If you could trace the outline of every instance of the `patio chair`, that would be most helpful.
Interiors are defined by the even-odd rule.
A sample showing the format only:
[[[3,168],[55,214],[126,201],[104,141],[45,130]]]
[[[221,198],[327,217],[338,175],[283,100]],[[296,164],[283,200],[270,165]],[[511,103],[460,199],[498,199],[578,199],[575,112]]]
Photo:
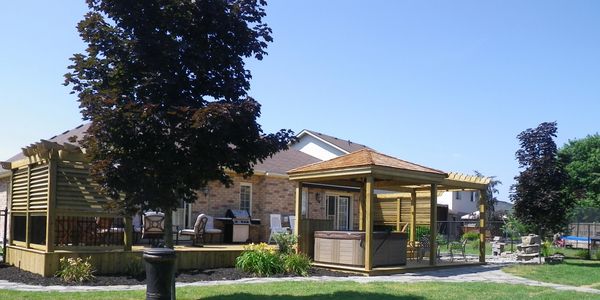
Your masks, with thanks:
[[[417,261],[422,261],[425,254],[429,254],[431,250],[432,252],[430,241],[430,236],[428,235],[423,235],[419,240],[419,245],[418,250]],[[440,259],[439,247],[437,247],[436,252],[436,259]]]
[[[281,215],[279,214],[270,214],[270,235],[267,243],[271,243],[273,240],[273,235],[277,233],[281,233],[288,232],[289,228],[288,227],[284,227],[282,226]]]
[[[291,215],[288,217],[290,228],[291,233],[294,234],[295,230],[295,223],[296,217],[293,215]]]
[[[163,238],[165,230],[164,220],[165,218],[164,213],[150,212],[144,214],[142,220],[143,225],[142,228],[142,239],[149,239],[151,244],[154,246],[156,246],[161,238]]]
[[[179,234],[181,235],[192,236],[192,246],[203,247],[203,242],[206,226],[208,219],[207,215],[203,214],[199,214],[197,218],[193,229],[184,229],[179,231]]]
[[[465,251],[468,241],[469,240],[465,239],[460,242],[451,242],[449,245],[449,252],[452,263],[454,260],[454,255],[460,253],[466,263],[467,260]]]
[[[206,215],[207,219],[206,225],[204,230],[204,234],[210,236],[210,241],[213,242],[213,238],[214,236],[218,236],[219,237],[219,241],[221,240],[220,237],[224,236],[223,235],[223,230],[215,228],[214,227],[214,220],[212,216]]]

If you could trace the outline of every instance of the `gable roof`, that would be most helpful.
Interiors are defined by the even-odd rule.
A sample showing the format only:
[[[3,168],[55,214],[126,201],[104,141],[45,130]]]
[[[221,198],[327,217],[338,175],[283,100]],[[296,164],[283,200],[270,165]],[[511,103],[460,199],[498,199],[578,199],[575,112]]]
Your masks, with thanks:
[[[290,148],[287,150],[281,151],[275,154],[271,157],[266,159],[261,163],[256,164],[254,167],[255,171],[262,172],[274,173],[278,174],[285,175],[288,170],[313,163],[320,162],[320,160],[314,157],[295,149]]]
[[[371,149],[364,145],[352,142],[349,140],[345,140],[335,137],[314,131],[310,130],[304,129],[296,136],[300,137],[305,134],[308,134],[342,151],[342,152],[349,153],[364,149]]]
[[[385,167],[409,171],[422,172],[441,175],[446,175],[446,173],[442,171],[413,163],[380,153],[370,149],[364,149],[357,151],[325,161],[315,163],[290,170],[287,174],[293,174],[344,169],[362,167]]]

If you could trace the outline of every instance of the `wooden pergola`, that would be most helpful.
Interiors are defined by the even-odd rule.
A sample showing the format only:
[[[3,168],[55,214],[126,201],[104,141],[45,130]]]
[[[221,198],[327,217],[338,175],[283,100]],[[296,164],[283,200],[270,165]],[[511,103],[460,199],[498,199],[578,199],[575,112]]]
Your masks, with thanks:
[[[294,169],[288,172],[290,180],[296,182],[295,213],[296,213],[295,224],[296,235],[303,235],[301,213],[302,209],[301,192],[304,184],[313,183],[360,188],[359,223],[359,230],[365,231],[365,262],[364,271],[368,273],[373,270],[373,255],[374,251],[373,234],[376,195],[375,190],[389,191],[398,193],[393,195],[387,194],[383,197],[399,197],[403,195],[410,195],[411,201],[410,239],[415,242],[417,217],[416,211],[417,193],[429,192],[429,213],[430,239],[431,249],[436,249],[437,219],[437,201],[438,191],[462,190],[480,190],[479,208],[480,214],[480,248],[479,259],[481,263],[485,263],[485,199],[487,186],[491,179],[452,173],[448,174],[442,171],[405,161],[379,153],[370,149],[364,149],[326,161],[313,164]],[[429,251],[429,265],[436,265],[436,255],[435,251]],[[400,213],[398,208],[398,219]]]

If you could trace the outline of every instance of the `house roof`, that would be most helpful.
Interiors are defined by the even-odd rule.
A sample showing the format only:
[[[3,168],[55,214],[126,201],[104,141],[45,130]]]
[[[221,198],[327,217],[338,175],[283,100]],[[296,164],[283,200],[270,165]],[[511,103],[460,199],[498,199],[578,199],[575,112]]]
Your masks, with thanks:
[[[349,153],[364,149],[371,149],[364,145],[352,142],[350,140],[346,140],[342,139],[314,131],[305,129],[298,134],[299,137],[306,133],[318,138],[348,153]]]
[[[64,146],[64,143],[69,143],[75,145],[80,146],[79,142],[80,142],[88,129],[91,123],[87,123],[78,126],[74,129],[68,130],[58,135],[51,137],[48,141],[57,143]],[[25,158],[25,155],[21,152],[6,160],[12,162],[21,159]],[[69,139],[74,136],[78,137],[75,142],[70,142]]]
[[[266,159],[261,163],[255,164],[255,171],[273,173],[285,175],[288,170],[321,161],[321,160],[297,150],[291,148],[287,150],[281,151]],[[83,137],[91,124],[90,122],[80,125],[75,128],[64,132],[58,135],[51,137],[48,141],[57,143],[61,145],[68,143],[79,146],[79,142]],[[347,151],[352,152],[349,150],[367,148],[366,146],[313,131],[305,130],[327,142],[335,145]],[[5,161],[13,162],[25,158],[24,153],[20,152]],[[2,175],[8,176],[9,171],[0,168],[0,178],[5,177]],[[77,136],[77,142],[69,142],[70,137]]]
[[[270,172],[284,175],[288,170],[309,164],[315,163],[321,161],[314,157],[297,150],[289,148],[291,149],[278,152],[271,157],[266,159],[261,163],[259,163],[254,167],[255,171]]]
[[[311,172],[324,171],[361,167],[384,167],[409,171],[422,172],[442,175],[446,175],[445,172],[406,161],[394,157],[379,153],[371,149],[362,149],[348,154],[325,161],[315,163],[290,170],[287,174],[294,174]]]

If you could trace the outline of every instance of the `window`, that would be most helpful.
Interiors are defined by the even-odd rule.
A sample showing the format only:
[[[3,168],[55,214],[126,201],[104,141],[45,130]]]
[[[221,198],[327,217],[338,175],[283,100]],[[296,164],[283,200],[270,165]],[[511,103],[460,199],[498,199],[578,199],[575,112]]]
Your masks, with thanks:
[[[476,202],[476,201],[478,198],[478,193],[479,192],[473,191],[471,195],[471,202]]]
[[[247,183],[242,183],[240,189],[240,209],[243,210],[247,210],[251,215],[252,213],[251,209],[252,195],[252,185]]]
[[[459,191],[455,192],[454,191],[455,199],[456,200],[461,200],[461,192],[457,192]]]
[[[309,197],[308,190],[307,188],[303,188],[302,191],[302,209],[301,213],[302,217],[307,218],[308,218],[308,207],[309,203],[308,198]]]

